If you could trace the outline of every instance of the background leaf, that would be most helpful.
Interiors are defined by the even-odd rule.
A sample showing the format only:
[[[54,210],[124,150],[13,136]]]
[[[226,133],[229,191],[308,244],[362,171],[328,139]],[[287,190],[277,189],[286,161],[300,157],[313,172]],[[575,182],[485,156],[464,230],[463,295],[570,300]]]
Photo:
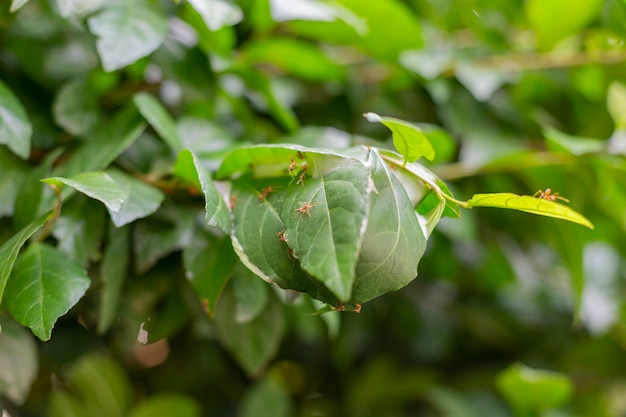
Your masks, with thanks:
[[[23,159],[28,159],[31,149],[31,143],[32,127],[27,115],[26,110],[6,84],[0,80],[0,143],[7,145],[10,150]]]
[[[243,18],[243,14],[241,10],[237,5],[221,0],[189,0],[189,4],[199,13],[207,27],[212,31],[216,31],[225,26],[232,26],[240,22]]]
[[[97,97],[87,83],[83,81],[73,81],[63,86],[58,92],[52,107],[53,115],[56,123],[63,128],[69,133],[76,136],[81,136],[89,133],[99,120]]]
[[[35,335],[42,340],[49,340],[55,323],[59,317],[67,313],[79,300],[90,285],[90,280],[85,270],[73,262],[63,253],[45,244],[33,243],[18,258],[5,290],[5,304],[13,317],[23,325],[30,328]]]
[[[148,417],[158,415],[164,417],[196,417],[200,416],[200,408],[196,401],[188,396],[180,394],[156,394],[146,399],[135,406],[128,414],[129,417]]]
[[[98,332],[102,334],[108,330],[114,321],[117,314],[120,302],[123,284],[128,273],[130,261],[130,230],[126,227],[109,227],[109,241],[107,246],[104,251],[100,273],[100,278],[102,282],[102,293],[98,319]]]
[[[138,93],[133,97],[133,101],[143,116],[149,121],[151,125],[167,143],[174,152],[179,152],[182,148],[181,140],[176,129],[176,126],[174,121],[160,102],[152,96],[146,93]]]
[[[32,336],[25,329],[9,318],[7,314],[3,314],[0,318],[0,322],[2,326],[2,331],[0,334],[0,392],[12,401],[18,404],[23,404],[28,396],[31,386],[35,379],[38,369],[38,362],[37,347]]]

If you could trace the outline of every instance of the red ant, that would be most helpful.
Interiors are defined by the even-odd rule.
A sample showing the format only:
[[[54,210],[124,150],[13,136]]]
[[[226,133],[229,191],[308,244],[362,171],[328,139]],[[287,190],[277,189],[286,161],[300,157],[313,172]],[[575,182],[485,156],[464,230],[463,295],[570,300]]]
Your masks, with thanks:
[[[274,187],[273,186],[269,186],[262,189],[258,196],[258,200],[261,201],[267,197],[267,195],[276,191]]]
[[[311,215],[310,211],[313,206],[318,204],[320,203],[312,202],[300,202],[299,201],[300,207],[295,209],[294,211],[299,213],[300,218],[300,222],[302,219],[302,215],[305,214],[311,217]]]
[[[235,207],[236,203],[236,198],[233,194],[230,198],[230,207],[232,211]]]
[[[561,196],[557,193],[552,193],[552,189],[548,188],[544,191],[540,189],[532,196],[534,197],[542,199],[549,201],[552,201],[561,200],[568,203],[570,202],[570,200],[566,198]]]
[[[306,165],[302,167],[302,171],[297,182],[296,181],[296,185],[301,184],[304,186],[304,179],[306,176],[307,167]]]
[[[287,240],[284,235],[284,231],[279,231],[277,234],[277,235],[279,238],[279,240],[286,243],[287,241]]]

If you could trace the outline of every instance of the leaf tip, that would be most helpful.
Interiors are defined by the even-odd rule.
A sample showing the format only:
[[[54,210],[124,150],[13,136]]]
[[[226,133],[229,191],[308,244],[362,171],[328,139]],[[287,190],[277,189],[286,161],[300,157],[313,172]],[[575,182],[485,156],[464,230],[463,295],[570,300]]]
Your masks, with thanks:
[[[382,122],[382,118],[377,114],[372,112],[368,112],[363,114],[363,118],[364,116],[369,122],[374,123],[380,123]]]

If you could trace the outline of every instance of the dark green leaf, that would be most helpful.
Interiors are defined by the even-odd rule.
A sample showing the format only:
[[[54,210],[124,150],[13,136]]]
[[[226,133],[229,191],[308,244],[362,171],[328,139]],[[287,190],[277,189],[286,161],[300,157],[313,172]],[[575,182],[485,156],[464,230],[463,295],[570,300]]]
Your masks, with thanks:
[[[0,302],[2,301],[4,292],[7,282],[15,261],[21,248],[28,239],[43,226],[48,219],[48,215],[46,215],[26,226],[10,239],[3,244],[0,248]]]
[[[151,125],[175,153],[182,150],[182,143],[177,131],[175,122],[164,107],[156,98],[149,94],[145,93],[138,93],[133,97],[133,101],[142,115]]]
[[[128,272],[130,257],[130,231],[128,227],[117,228],[115,227],[109,227],[109,241],[103,256],[100,275],[102,283],[102,292],[98,320],[98,332],[102,334],[106,332],[114,321],[117,314],[120,300],[122,287]]]
[[[63,86],[58,92],[53,103],[52,110],[55,122],[69,133],[76,136],[82,136],[90,132],[99,119],[97,98],[89,86],[85,81],[73,81]]]
[[[23,325],[29,327],[37,337],[44,341],[50,339],[53,327],[57,319],[68,312],[79,300],[90,285],[90,280],[85,270],[68,258],[64,253],[44,244],[35,243],[30,245],[27,249],[18,259],[6,287],[5,296],[5,303],[14,318]]]
[[[161,191],[116,169],[110,169],[107,172],[124,192],[127,196],[120,208],[117,212],[111,212],[111,218],[113,222],[117,227],[121,227],[136,220],[147,216],[153,213],[159,208],[165,197]]]
[[[37,346],[32,336],[26,330],[11,319],[6,313],[0,316],[1,329],[0,338],[0,393],[8,398],[13,402],[21,405],[26,399],[37,374],[38,366],[38,357]]]
[[[402,120],[388,117],[382,117],[374,113],[366,113],[364,115],[368,121],[382,123],[392,131],[392,136],[394,145],[397,150],[404,158],[405,162],[414,162],[423,156],[432,161],[435,156],[434,150],[428,139],[424,134],[419,127]]]
[[[167,27],[167,21],[157,8],[140,0],[118,0],[108,3],[106,7],[88,20],[89,30],[98,38],[96,45],[105,71],[113,71],[124,67],[151,53],[159,47],[165,38]]]
[[[128,197],[127,190],[123,189],[110,175],[104,172],[85,172],[76,175],[70,178],[56,177],[47,178],[42,180],[44,182],[57,185],[65,184],[92,198],[100,201],[104,203],[111,214],[119,212],[123,204],[127,201]]]
[[[363,303],[383,294],[404,287],[417,276],[417,266],[426,248],[426,237],[421,228],[410,200],[402,186],[377,152],[371,151],[368,161],[375,190],[370,194],[368,221],[356,269],[356,279],[351,300],[355,303]]]
[[[289,394],[285,388],[276,380],[270,376],[263,379],[251,387],[244,397],[241,407],[241,417],[287,417],[292,416],[294,411]]]
[[[285,329],[285,316],[281,308],[281,304],[274,298],[270,299],[265,308],[255,319],[246,323],[236,323],[236,301],[233,293],[227,289],[218,303],[215,321],[220,339],[246,373],[253,376],[259,375],[265,366],[272,358],[276,354]]]
[[[201,189],[205,199],[205,210],[206,214],[205,219],[207,225],[219,227],[225,233],[229,234],[231,229],[231,223],[229,211],[222,196],[213,183],[208,172],[193,153],[188,150],[183,150],[179,155],[178,159],[174,168],[174,174],[179,178],[192,184]]]
[[[4,144],[17,155],[23,159],[27,159],[30,155],[32,128],[25,109],[17,98],[8,87],[0,79],[0,144]]]
[[[595,228],[591,222],[579,213],[569,207],[559,203],[532,196],[521,196],[510,193],[494,193],[492,194],[475,194],[467,203],[469,207],[493,207],[511,209],[522,211],[534,214],[566,220],[585,226],[591,229]]]
[[[191,397],[180,394],[168,393],[161,393],[149,397],[138,404],[129,412],[128,417],[152,417],[156,416],[165,417],[198,417],[202,414],[198,402]]]

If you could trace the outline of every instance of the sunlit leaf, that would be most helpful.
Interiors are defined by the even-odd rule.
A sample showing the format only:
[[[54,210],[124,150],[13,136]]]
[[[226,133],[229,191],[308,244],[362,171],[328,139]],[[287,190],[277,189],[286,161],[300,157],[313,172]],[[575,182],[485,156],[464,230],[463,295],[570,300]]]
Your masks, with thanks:
[[[108,174],[104,172],[86,172],[75,175],[71,178],[55,177],[45,178],[41,181],[59,186],[62,184],[69,186],[84,194],[105,204],[110,213],[114,213],[119,212],[128,197],[128,193]]]
[[[399,153],[403,155],[405,162],[413,162],[423,156],[432,161],[435,156],[434,150],[428,139],[424,134],[419,127],[405,121],[399,119],[387,117],[382,117],[372,112],[363,114],[368,121],[382,123],[392,131],[393,142],[396,149]]]
[[[503,208],[517,210],[539,215],[561,219],[570,221],[587,227],[593,229],[594,227],[592,223],[578,212],[569,207],[559,203],[536,197],[528,196],[522,196],[510,193],[494,193],[492,194],[475,194],[467,203],[469,207],[490,207]]]
[[[0,302],[2,301],[5,288],[10,274],[16,259],[21,248],[28,239],[43,226],[48,218],[47,214],[26,226],[10,239],[5,242],[0,248]]]
[[[156,98],[149,94],[145,93],[138,93],[133,97],[133,101],[140,112],[171,148],[175,152],[182,150],[182,144],[176,128],[175,122],[161,103]]]
[[[232,26],[240,22],[243,18],[243,14],[240,8],[236,5],[224,0],[188,0],[190,5],[200,14],[207,27],[212,31],[216,31],[225,26]]]
[[[30,155],[31,143],[32,127],[27,115],[26,111],[21,103],[5,83],[0,80],[0,144],[6,144],[10,150],[23,159],[27,159]]]
[[[8,398],[13,402],[21,405],[26,399],[37,374],[38,366],[38,357],[37,346],[31,334],[12,320],[7,314],[3,314],[0,318],[2,331],[0,333],[0,393]]]
[[[113,71],[124,67],[151,53],[159,47],[165,38],[167,27],[167,21],[157,8],[141,0],[118,0],[107,3],[107,7],[101,10],[87,21],[90,30],[97,38],[96,46],[105,71]]]
[[[217,189],[212,181],[208,172],[195,155],[190,150],[184,150],[179,153],[178,159],[174,168],[174,175],[196,186],[199,186],[205,199],[205,220],[207,225],[219,227],[225,233],[230,233],[231,225],[230,214],[222,195]]]
[[[37,337],[44,341],[50,339],[53,327],[58,318],[68,312],[80,299],[90,285],[90,280],[85,270],[72,261],[62,252],[45,244],[33,243],[18,258],[10,278],[6,286],[4,302],[14,318],[23,325],[30,328]]]

